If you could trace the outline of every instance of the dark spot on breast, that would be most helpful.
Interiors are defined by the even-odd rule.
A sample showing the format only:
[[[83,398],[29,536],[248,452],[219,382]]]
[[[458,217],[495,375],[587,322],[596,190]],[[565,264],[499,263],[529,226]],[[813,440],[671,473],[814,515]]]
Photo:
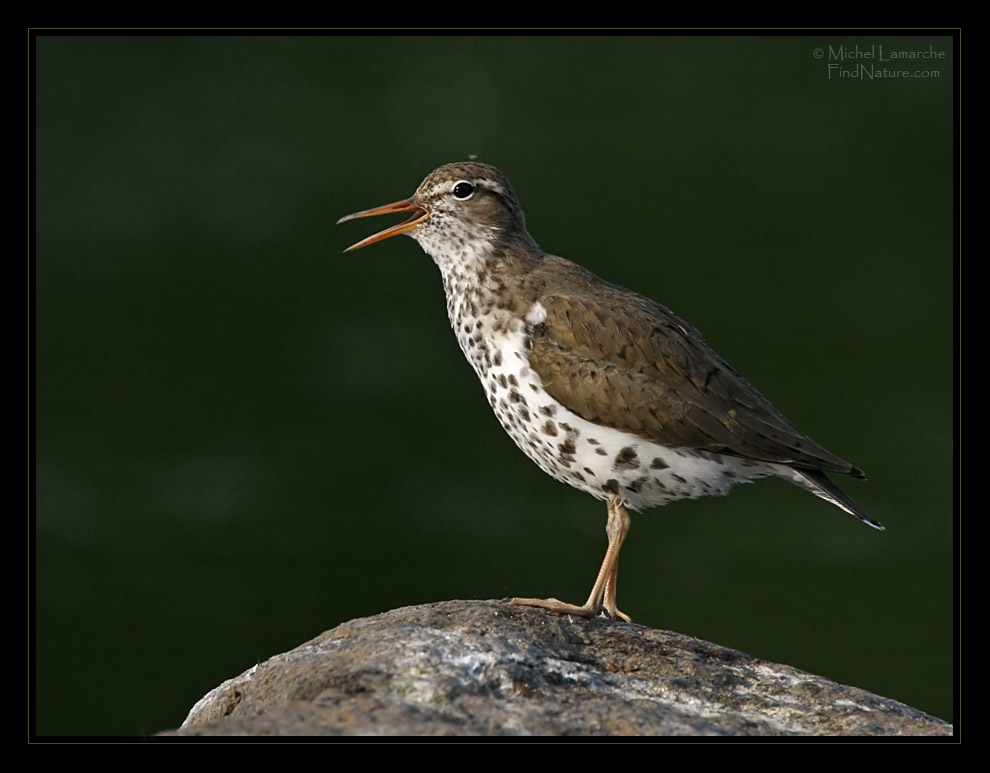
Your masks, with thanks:
[[[501,351],[497,351],[494,357],[494,363],[496,367],[501,366],[502,362],[502,356]]]
[[[600,441],[594,438],[589,437],[588,439],[587,437],[587,442],[592,445],[600,445]]]
[[[504,374],[500,374],[498,378],[498,382],[503,388],[507,388],[508,384],[506,376]]]
[[[508,378],[509,383],[513,386],[516,387],[519,385],[515,376],[510,374]]]
[[[595,449],[596,454],[603,456],[607,456],[609,452],[605,449],[600,447]]]
[[[617,470],[624,469],[633,469],[639,466],[637,453],[635,449],[631,447],[624,447],[616,456],[613,465],[613,469]]]
[[[544,416],[551,417],[556,414],[556,406],[552,405],[544,405],[539,408],[539,410]]]
[[[637,494],[643,490],[643,486],[650,482],[650,477],[647,475],[644,476],[635,480],[625,487],[635,494]]]
[[[652,469],[665,469],[669,467],[669,466],[661,457],[657,457],[652,460],[650,467]]]
[[[618,495],[619,491],[619,485],[618,481],[614,479],[609,479],[602,487],[603,491],[616,495]]]
[[[555,424],[549,420],[544,423],[543,430],[546,435],[553,436],[557,436],[558,434]]]

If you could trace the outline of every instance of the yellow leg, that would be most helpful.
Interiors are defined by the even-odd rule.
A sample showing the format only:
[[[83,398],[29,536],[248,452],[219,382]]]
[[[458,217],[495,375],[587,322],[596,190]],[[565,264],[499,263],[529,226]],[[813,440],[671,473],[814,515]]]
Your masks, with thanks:
[[[512,604],[538,607],[561,613],[571,614],[589,618],[603,614],[613,620],[618,617],[630,623],[632,619],[617,608],[617,574],[619,553],[632,521],[620,498],[614,495],[608,502],[608,518],[606,528],[608,543],[606,554],[591,592],[585,604],[581,606],[566,603],[555,599],[514,598],[509,600]]]

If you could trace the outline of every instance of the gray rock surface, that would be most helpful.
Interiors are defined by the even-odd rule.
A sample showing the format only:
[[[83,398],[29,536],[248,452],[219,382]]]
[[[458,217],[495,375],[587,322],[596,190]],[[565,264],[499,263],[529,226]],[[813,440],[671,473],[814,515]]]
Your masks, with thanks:
[[[303,735],[425,736],[869,736],[951,735],[953,726],[893,700],[684,635],[603,619],[585,620],[495,601],[453,601],[399,609],[343,624],[286,653],[275,656],[215,688],[195,705],[181,728],[162,735],[298,736]]]

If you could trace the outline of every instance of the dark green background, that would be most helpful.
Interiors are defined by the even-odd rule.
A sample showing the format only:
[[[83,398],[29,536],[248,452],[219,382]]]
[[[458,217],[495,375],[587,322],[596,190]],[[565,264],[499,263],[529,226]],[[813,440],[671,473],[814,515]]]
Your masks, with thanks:
[[[605,548],[605,506],[542,475],[503,434],[449,329],[438,271],[412,240],[399,238],[347,256],[341,250],[387,222],[334,224],[342,214],[407,197],[432,168],[474,154],[510,175],[540,246],[659,300],[702,330],[710,343],[802,429],[871,476],[842,485],[889,530],[877,533],[827,504],[777,480],[637,515],[622,559],[621,607],[642,624],[680,631],[874,691],[951,720],[953,705],[953,46],[947,37],[40,37],[37,42],[37,332],[36,717],[39,734],[145,734],[179,725],[194,702],[218,683],[343,621],[404,605],[458,598],[550,595],[583,602]],[[947,58],[908,66],[938,70],[938,78],[887,80],[832,78],[814,49],[855,45],[944,51]]]

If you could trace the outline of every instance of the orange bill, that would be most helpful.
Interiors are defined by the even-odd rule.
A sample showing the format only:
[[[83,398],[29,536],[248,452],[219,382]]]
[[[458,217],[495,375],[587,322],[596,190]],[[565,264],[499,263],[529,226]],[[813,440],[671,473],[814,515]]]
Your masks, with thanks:
[[[348,221],[362,218],[395,213],[402,213],[411,212],[412,216],[404,221],[381,231],[358,242],[347,248],[345,252],[356,250],[399,234],[405,233],[426,220],[429,216],[429,211],[414,200],[410,198],[351,214],[343,217],[337,221],[338,224]]]

